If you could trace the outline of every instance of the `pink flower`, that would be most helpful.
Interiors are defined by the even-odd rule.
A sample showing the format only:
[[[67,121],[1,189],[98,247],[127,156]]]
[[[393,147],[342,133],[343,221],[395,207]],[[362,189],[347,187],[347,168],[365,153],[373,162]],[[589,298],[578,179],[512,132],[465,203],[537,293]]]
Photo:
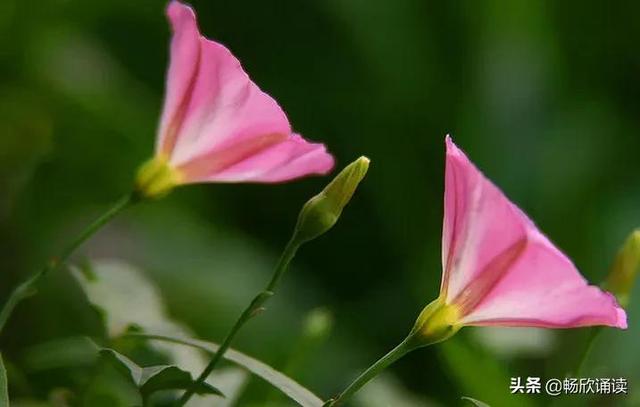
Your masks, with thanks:
[[[311,143],[294,133],[285,114],[276,102],[251,81],[236,58],[222,45],[200,35],[194,10],[178,1],[171,1],[166,12],[173,31],[164,107],[157,138],[155,158],[142,169],[138,179],[138,189],[149,195],[158,195],[178,184],[209,182],[255,182],[268,183],[285,181],[311,174],[326,174],[333,166],[333,159],[322,144]]]
[[[442,250],[443,274],[439,299],[425,308],[414,329],[431,338],[445,339],[462,326],[522,326],[556,328],[568,328],[595,325],[604,325],[622,328],[627,328],[626,314],[612,295],[588,284],[570,260],[536,227],[534,223],[473,165],[462,151],[446,136],[446,164]],[[447,332],[442,331],[442,327],[449,327]]]

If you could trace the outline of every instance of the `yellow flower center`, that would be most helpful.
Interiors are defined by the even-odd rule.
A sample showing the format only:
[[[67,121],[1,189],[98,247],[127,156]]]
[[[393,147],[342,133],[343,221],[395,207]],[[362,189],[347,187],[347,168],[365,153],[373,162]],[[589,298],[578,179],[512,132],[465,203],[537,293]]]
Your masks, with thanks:
[[[439,298],[426,306],[420,314],[410,335],[417,346],[424,346],[445,340],[454,335],[463,325],[460,323],[461,313],[460,309],[456,305],[446,304],[443,299]]]
[[[182,182],[182,175],[180,171],[170,165],[166,156],[160,155],[147,161],[139,168],[136,179],[135,185],[136,191],[140,197],[147,198],[159,198],[169,193],[171,190]]]

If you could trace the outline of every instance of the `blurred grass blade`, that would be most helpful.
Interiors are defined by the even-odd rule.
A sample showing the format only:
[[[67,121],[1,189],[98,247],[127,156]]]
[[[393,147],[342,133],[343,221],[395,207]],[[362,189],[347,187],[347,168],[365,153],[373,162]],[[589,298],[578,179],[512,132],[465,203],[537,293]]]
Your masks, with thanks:
[[[112,349],[100,349],[100,355],[114,365],[122,374],[133,382],[139,390],[144,400],[154,392],[162,390],[186,389],[192,386],[194,382],[191,374],[173,365],[162,365],[147,367],[141,367],[127,357]],[[205,382],[199,385],[196,389],[196,394],[215,394],[219,396],[224,396],[221,391]]]
[[[473,404],[474,406],[479,407],[491,407],[490,405],[475,399],[468,397],[461,397],[461,399],[466,400]]]
[[[225,359],[243,367],[252,373],[266,381],[277,388],[294,401],[303,407],[322,407],[323,401],[309,390],[304,387],[292,379],[262,362],[233,349],[229,349],[224,356]],[[194,347],[202,350],[211,354],[215,354],[220,346],[217,344],[200,340],[160,335],[133,333],[135,334],[128,334],[127,337],[164,341]]]
[[[318,351],[328,337],[333,327],[333,316],[329,311],[323,308],[314,308],[304,318],[301,335],[291,347],[285,364],[281,370],[282,373],[288,376],[294,376],[311,363],[309,360],[318,355]],[[270,406],[277,405],[282,395],[277,389],[272,388],[268,395],[266,405]]]
[[[8,382],[7,378],[6,371],[2,357],[0,353],[0,406],[4,407],[8,407],[9,405],[8,386]]]
[[[318,350],[322,345],[332,329],[333,321],[333,317],[331,313],[325,309],[321,308],[316,308],[307,314],[304,321],[302,332],[296,343],[291,347],[285,367],[282,369],[282,373],[291,376],[301,371],[313,355],[316,355]]]
[[[474,395],[494,405],[503,406],[513,405],[514,401],[513,396],[509,390],[510,377],[507,371],[497,359],[479,346],[465,341],[463,337],[455,337],[443,343],[439,347],[441,354],[448,369],[459,384],[462,392]],[[530,399],[524,394],[518,394],[518,406],[527,407],[533,405]]]
[[[354,395],[353,405],[361,407],[440,407],[441,405],[421,394],[417,394],[405,387],[401,380],[390,372],[383,372]]]
[[[58,338],[37,344],[29,347],[23,352],[22,361],[22,366],[28,373],[37,373],[45,370],[56,369],[62,369],[72,367],[89,366],[95,363],[99,346],[89,338],[82,336],[71,336],[73,337]]]

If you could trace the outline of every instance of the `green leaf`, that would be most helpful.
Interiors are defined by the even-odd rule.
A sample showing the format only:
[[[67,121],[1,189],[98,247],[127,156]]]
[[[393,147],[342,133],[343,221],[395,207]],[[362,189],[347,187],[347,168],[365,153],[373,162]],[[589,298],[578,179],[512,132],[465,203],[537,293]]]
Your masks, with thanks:
[[[113,364],[123,375],[128,377],[139,388],[142,375],[142,368],[125,356],[114,350],[110,349],[101,349],[99,352],[103,358]]]
[[[67,337],[53,340],[35,345],[26,349],[21,359],[24,370],[29,373],[37,373],[52,369],[84,369],[80,372],[86,372],[87,367],[94,366],[103,348],[87,337]],[[92,406],[96,405],[95,398],[108,394],[115,398],[106,404],[110,406],[128,407],[140,404],[141,391],[133,381],[127,367],[124,376],[117,365],[110,363],[110,369],[105,369],[91,382],[80,403],[82,405]],[[236,366],[228,366],[214,372],[207,381],[214,384],[224,394],[225,398],[217,397],[203,398],[207,395],[202,395],[198,405],[225,407],[234,406],[246,384],[249,373],[243,368]],[[198,374],[202,371],[207,361],[206,356],[199,349],[183,347],[177,349],[173,344],[156,342],[151,347],[169,355],[177,355],[169,363],[189,372],[193,375]],[[173,350],[173,353],[164,352],[164,348]],[[146,386],[155,386],[152,381]],[[153,379],[159,380],[162,376]],[[155,368],[147,368],[151,371]]]
[[[194,381],[190,373],[172,365],[162,365],[147,367],[141,367],[127,357],[112,349],[105,348],[100,350],[100,354],[111,363],[140,390],[141,395],[145,398],[154,392],[162,390],[177,389],[186,389],[193,385]],[[207,383],[201,383],[196,390],[196,394],[215,394],[220,396],[224,396],[221,391]]]
[[[156,366],[144,368],[142,372],[142,378],[140,390],[143,395],[148,395],[156,391],[171,389],[186,389],[191,387],[195,381],[189,373],[175,366],[169,365],[163,366]],[[205,382],[199,384],[195,391],[198,394],[213,394],[224,397],[224,394],[217,388]]]
[[[477,407],[490,407],[489,404],[487,404],[478,400],[468,397],[461,397],[461,399],[469,401],[471,403]]]
[[[0,406],[5,407],[9,406],[8,383],[6,372],[1,354],[0,355]]]
[[[132,265],[117,259],[102,259],[84,265],[84,271],[74,267],[71,271],[85,293],[88,301],[99,313],[105,325],[105,331],[111,339],[127,333],[134,329],[139,331],[152,330],[156,332],[171,335],[190,336],[190,330],[171,318],[168,314],[160,291],[153,282],[140,270]],[[215,384],[226,395],[224,399],[207,400],[208,405],[230,406],[239,398],[249,375],[246,370],[234,366],[216,371],[207,380]],[[169,343],[156,342],[151,344],[153,349],[166,355],[170,360],[168,364],[177,366],[193,375],[201,373],[208,361],[200,350],[188,347],[177,348]],[[93,356],[97,356],[97,351],[93,350]],[[165,376],[160,376],[157,380]]]
[[[230,349],[225,353],[224,358],[234,363],[243,367],[257,376],[261,378],[277,388],[294,401],[303,407],[322,407],[323,401],[313,393],[292,379],[262,362],[233,349]],[[218,349],[220,345],[213,343],[200,340],[162,335],[142,334],[131,334],[127,337],[170,342],[197,348],[207,352],[213,355]]]
[[[124,262],[116,260],[104,260],[94,262],[84,266],[84,271],[76,267],[72,268],[72,272],[86,295],[89,302],[97,309],[104,320],[105,325],[109,338],[122,334],[133,324],[143,328],[156,327],[163,331],[175,333],[181,331],[182,327],[168,317],[160,291],[140,270]],[[87,272],[89,266],[91,271]]]

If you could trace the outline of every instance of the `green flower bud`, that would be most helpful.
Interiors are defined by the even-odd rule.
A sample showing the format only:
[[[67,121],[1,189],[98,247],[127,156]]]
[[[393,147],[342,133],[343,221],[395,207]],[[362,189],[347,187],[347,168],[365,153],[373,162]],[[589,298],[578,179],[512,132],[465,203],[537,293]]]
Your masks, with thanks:
[[[370,160],[366,157],[362,156],[343,169],[327,186],[323,191],[309,200],[303,207],[299,215],[298,220],[294,234],[294,240],[301,243],[311,240],[327,232],[337,221],[341,214],[343,209],[352,197],[358,185],[367,172]]]
[[[460,317],[460,313],[459,308],[455,305],[446,304],[443,299],[438,298],[426,306],[420,314],[413,328],[408,337],[409,341],[413,347],[420,347],[429,345],[446,340],[455,334],[463,325],[459,323]]]
[[[174,188],[181,183],[181,175],[179,171],[169,165],[167,159],[161,156],[156,156],[143,164],[138,171],[135,183],[135,191],[139,198],[160,198],[168,194]]]
[[[605,284],[607,290],[611,291],[617,298],[622,307],[626,307],[629,302],[629,298],[640,264],[640,229],[636,229],[629,236],[618,252],[611,267],[607,280]]]

